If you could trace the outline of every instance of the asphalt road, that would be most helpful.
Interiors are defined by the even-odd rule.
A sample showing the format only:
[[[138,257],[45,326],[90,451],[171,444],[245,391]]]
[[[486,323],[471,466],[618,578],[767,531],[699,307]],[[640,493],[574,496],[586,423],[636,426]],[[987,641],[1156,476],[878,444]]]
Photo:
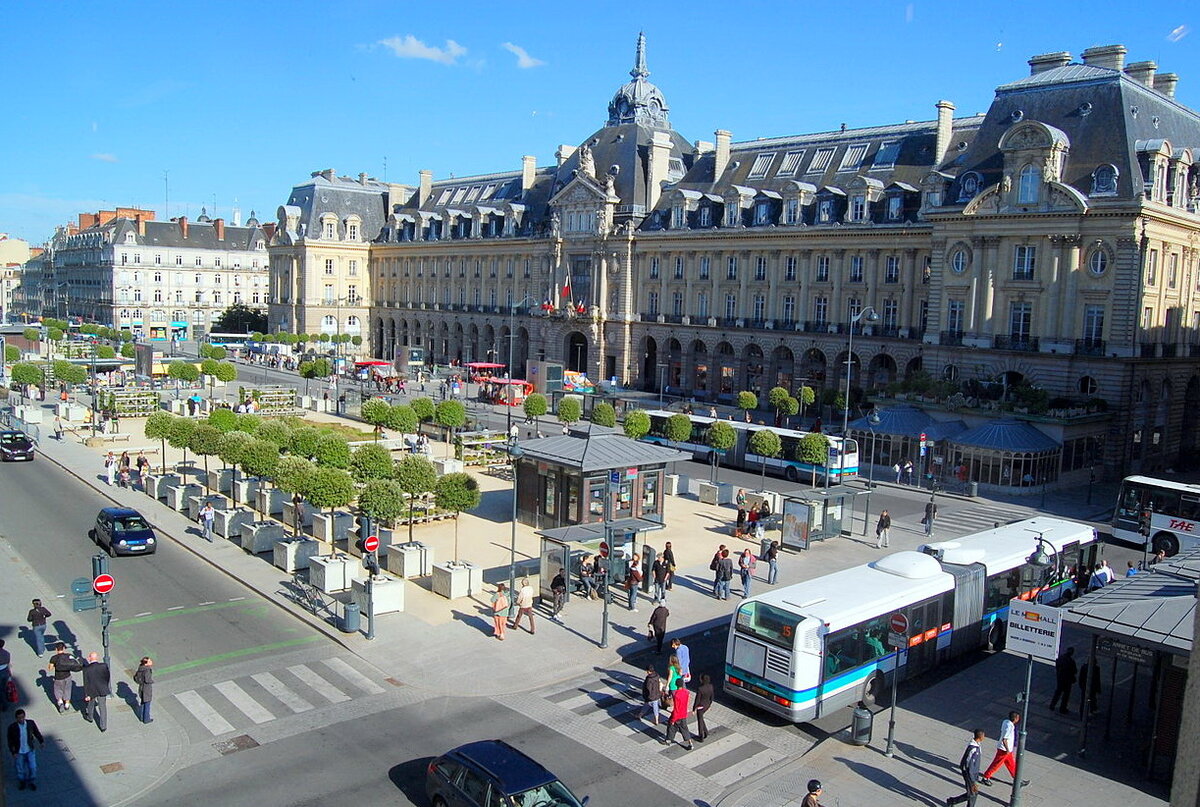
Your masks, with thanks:
[[[159,678],[167,681],[174,672],[201,670],[233,660],[268,656],[331,641],[166,538],[153,556],[112,558],[108,563],[117,585],[110,599],[114,617],[109,633],[114,665],[132,669],[143,654],[155,656]],[[44,457],[29,463],[0,464],[0,532],[57,593],[66,596],[46,603],[55,615],[50,622],[68,639],[74,637],[68,626],[86,619],[98,623],[98,611],[71,613],[71,580],[91,577],[91,557],[99,551],[87,536],[99,509],[112,503],[86,488]]]

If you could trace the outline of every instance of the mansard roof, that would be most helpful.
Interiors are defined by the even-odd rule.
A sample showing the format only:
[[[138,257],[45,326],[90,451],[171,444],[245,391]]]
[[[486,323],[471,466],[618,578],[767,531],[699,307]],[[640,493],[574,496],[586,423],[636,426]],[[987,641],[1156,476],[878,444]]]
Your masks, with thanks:
[[[217,239],[217,226],[211,221],[189,221],[186,239],[178,220],[166,221],[147,221],[142,224],[145,229],[144,235],[139,233],[138,225],[130,219],[120,218],[95,228],[101,230],[111,228],[112,238],[115,243],[123,243],[127,233],[133,232],[138,245],[167,247],[175,249],[195,249],[249,251],[256,249],[258,242],[266,242],[267,236],[259,226],[242,227],[224,226],[224,240]]]
[[[338,176],[332,171],[317,172],[308,180],[293,187],[287,203],[291,213],[298,216],[298,236],[318,240],[321,233],[321,217],[332,213],[341,222],[352,216],[359,217],[363,240],[371,240],[381,231],[385,222],[385,206],[389,185],[364,176],[358,179]]]

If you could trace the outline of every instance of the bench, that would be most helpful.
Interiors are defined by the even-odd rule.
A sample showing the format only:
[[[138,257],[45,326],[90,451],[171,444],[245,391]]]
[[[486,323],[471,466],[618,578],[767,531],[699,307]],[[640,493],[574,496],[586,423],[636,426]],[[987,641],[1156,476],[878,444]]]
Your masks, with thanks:
[[[101,433],[87,436],[84,441],[85,445],[92,446],[102,445],[107,442],[115,443],[118,442],[130,442],[131,438],[131,434],[127,433],[116,433],[110,434]]]

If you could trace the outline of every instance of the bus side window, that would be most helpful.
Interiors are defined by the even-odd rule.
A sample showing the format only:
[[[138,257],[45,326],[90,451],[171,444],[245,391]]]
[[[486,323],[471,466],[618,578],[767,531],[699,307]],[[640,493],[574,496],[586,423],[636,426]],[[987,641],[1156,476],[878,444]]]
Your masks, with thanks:
[[[1178,514],[1179,518],[1193,521],[1200,518],[1200,498],[1186,494],[1185,493],[1181,498]]]
[[[1144,490],[1141,486],[1129,483],[1126,483],[1123,497],[1119,505],[1119,514],[1127,518],[1136,520],[1142,509],[1142,502]]]

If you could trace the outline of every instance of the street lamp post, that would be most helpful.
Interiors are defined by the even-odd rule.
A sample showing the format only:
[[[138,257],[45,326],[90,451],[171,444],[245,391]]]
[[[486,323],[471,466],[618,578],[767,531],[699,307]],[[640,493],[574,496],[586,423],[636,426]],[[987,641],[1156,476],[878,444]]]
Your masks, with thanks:
[[[658,363],[659,375],[659,408],[662,409],[664,405],[665,377],[666,371],[669,366],[665,363]]]
[[[517,460],[524,454],[510,434],[508,441],[508,451],[512,468],[513,488],[511,519],[510,545],[509,584],[509,600],[510,604],[508,618],[513,619],[516,612],[515,590],[516,574],[516,529],[518,510],[518,483]]]
[[[876,448],[875,437],[875,427],[879,425],[881,419],[877,410],[873,408],[867,417],[869,429],[871,433],[871,455],[868,467],[869,472],[867,490],[864,508],[864,535],[870,526],[870,497],[873,486],[873,469],[875,462],[875,452]],[[862,460],[860,451],[860,468]]]
[[[527,304],[530,296],[526,294],[521,301],[510,306],[509,318],[508,349],[508,364],[507,373],[509,382],[514,379],[514,345],[516,336],[515,329],[515,314],[516,308]],[[505,401],[506,407],[506,428],[511,440],[512,418],[511,399]],[[512,396],[512,390],[508,389],[508,395]]]
[[[1025,689],[1019,696],[1022,702],[1022,712],[1018,742],[1016,748],[1016,756],[1014,782],[1009,807],[1020,807],[1023,800],[1023,766],[1027,736],[1027,728],[1034,661],[1034,656],[1028,653]],[[1054,548],[1044,537],[1042,533],[1036,531],[1037,548],[1027,559],[1028,564],[1043,570],[1052,564],[1051,554],[1055,552]],[[1044,547],[1049,547],[1049,554]]]
[[[879,316],[873,306],[867,306],[849,318],[848,351],[846,363],[846,385],[843,410],[842,447],[840,454],[841,471],[840,476],[844,478],[845,470],[845,460],[851,390],[852,371],[854,362],[853,351],[854,326],[864,320],[869,323],[873,323],[879,320]]]

